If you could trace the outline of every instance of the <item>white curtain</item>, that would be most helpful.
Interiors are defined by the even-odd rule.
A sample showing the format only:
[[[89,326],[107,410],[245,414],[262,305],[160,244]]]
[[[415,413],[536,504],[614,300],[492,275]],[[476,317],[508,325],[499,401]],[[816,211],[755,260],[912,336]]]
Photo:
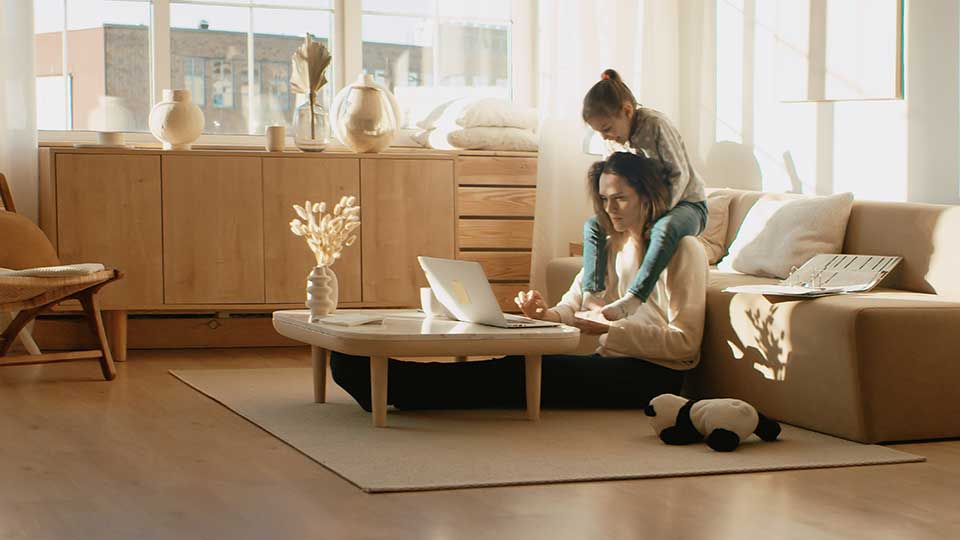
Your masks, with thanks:
[[[29,0],[0,0],[0,51],[4,51],[0,64],[0,172],[5,175],[11,188],[18,211],[36,222],[38,214],[38,194],[36,110],[34,64],[34,33],[33,2]]]
[[[538,43],[538,104],[541,122],[538,167],[538,185],[531,278],[532,287],[544,291],[546,265],[551,259],[568,255],[569,242],[582,241],[582,224],[592,211],[586,192],[585,175],[588,165],[601,157],[584,153],[584,138],[590,133],[580,117],[583,96],[606,68],[616,69],[642,104],[661,110],[672,118],[677,118],[679,104],[679,24],[677,2],[661,0],[610,0],[599,2],[584,0],[541,0],[538,5],[539,18]]]

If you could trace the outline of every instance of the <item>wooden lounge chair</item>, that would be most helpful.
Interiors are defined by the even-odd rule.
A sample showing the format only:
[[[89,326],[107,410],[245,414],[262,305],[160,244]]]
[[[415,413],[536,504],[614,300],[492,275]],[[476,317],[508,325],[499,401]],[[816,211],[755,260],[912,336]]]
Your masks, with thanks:
[[[105,285],[123,276],[116,269],[104,269],[87,274],[50,277],[35,277],[0,275],[0,313],[14,315],[0,336],[0,366],[35,364],[99,359],[104,379],[115,379],[116,371],[102,320],[97,293]],[[8,354],[17,336],[37,315],[61,302],[74,299],[79,301],[92,332],[98,339],[100,349],[93,350],[15,355]],[[49,240],[33,222],[16,212],[5,177],[0,173],[0,262],[0,268],[16,270],[62,265]]]

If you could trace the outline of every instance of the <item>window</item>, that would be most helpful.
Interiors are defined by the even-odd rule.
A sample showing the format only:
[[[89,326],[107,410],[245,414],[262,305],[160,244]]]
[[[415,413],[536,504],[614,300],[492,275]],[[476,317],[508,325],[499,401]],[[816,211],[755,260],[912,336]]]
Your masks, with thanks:
[[[296,108],[305,98],[290,91],[290,59],[308,32],[327,46],[333,57],[319,101],[328,108],[337,90],[366,70],[394,91],[411,125],[445,100],[466,96],[494,96],[531,103],[532,76],[514,76],[532,73],[533,0],[497,0],[472,4],[464,0],[341,0],[334,5],[336,0],[33,0],[35,9],[38,100],[38,127],[51,133],[40,137],[50,140],[88,140],[89,135],[63,133],[105,128],[147,132],[150,110],[165,88],[186,88],[206,115],[205,135],[260,136],[265,125],[284,124],[291,128]],[[515,35],[518,23],[527,37],[518,41]],[[334,29],[346,29],[347,35],[335,36]],[[237,138],[221,137],[224,142],[243,142]]]
[[[423,118],[440,103],[461,97],[496,97],[509,100],[511,96],[511,1],[505,0],[479,3],[462,0],[363,0],[362,31],[363,70],[372,74],[396,95],[409,125]]]
[[[263,64],[262,70],[266,87],[264,96],[267,101],[267,108],[271,111],[289,111],[292,98],[290,91],[289,83],[291,66],[287,63],[271,62],[267,62]]]
[[[192,101],[198,104],[201,108],[205,107],[206,102],[205,87],[205,59],[196,57],[177,57],[182,59],[183,87],[191,91]]]
[[[149,29],[151,3],[147,0],[33,0],[35,16],[35,60],[38,95],[38,129],[91,130],[146,130],[148,113],[151,107]]]

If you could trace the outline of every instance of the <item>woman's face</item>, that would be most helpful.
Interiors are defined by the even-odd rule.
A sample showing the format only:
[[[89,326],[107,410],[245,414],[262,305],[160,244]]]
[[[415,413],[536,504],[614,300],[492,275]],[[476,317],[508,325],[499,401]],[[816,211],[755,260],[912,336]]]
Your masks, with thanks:
[[[590,118],[587,122],[590,127],[601,135],[604,140],[611,140],[621,144],[625,144],[629,138],[632,121],[632,108],[626,104],[616,116],[603,116]]]
[[[604,209],[611,221],[615,230],[621,232],[633,229],[639,229],[641,225],[641,200],[635,189],[621,176],[610,173],[602,173],[599,182],[599,196]]]

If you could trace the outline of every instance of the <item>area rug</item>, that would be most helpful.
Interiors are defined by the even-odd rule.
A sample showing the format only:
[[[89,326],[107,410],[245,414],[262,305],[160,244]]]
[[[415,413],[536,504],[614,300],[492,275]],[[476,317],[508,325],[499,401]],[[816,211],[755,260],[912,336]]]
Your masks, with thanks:
[[[388,492],[529,484],[646,478],[914,462],[925,458],[876,445],[860,444],[785,425],[779,442],[767,443],[752,437],[732,453],[716,453],[703,444],[679,447],[665,446],[653,433],[642,411],[572,410],[543,410],[539,422],[528,421],[523,410],[431,411],[388,411],[388,428],[372,428],[371,417],[335,384],[328,382],[326,404],[313,404],[312,372],[307,368],[220,370],[177,370],[170,373],[367,492]]]

